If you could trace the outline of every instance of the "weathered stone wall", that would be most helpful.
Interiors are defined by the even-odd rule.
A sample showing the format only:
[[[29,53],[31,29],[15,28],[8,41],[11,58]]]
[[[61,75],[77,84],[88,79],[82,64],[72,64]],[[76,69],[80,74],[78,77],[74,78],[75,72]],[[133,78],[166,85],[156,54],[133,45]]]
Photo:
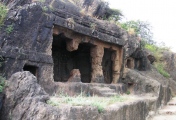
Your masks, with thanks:
[[[100,53],[104,53],[103,52],[105,48],[115,51],[114,56],[111,60],[113,64],[112,77],[112,82],[116,84],[120,76],[119,74],[122,67],[123,60],[122,53],[123,53],[122,48],[125,43],[126,37],[126,33],[118,27],[110,24],[106,22],[105,23],[101,21],[91,18],[87,16],[81,16],[81,14],[75,14],[71,12],[70,13],[66,12],[64,6],[60,5],[62,7],[54,7],[52,11],[49,6],[39,3],[34,2],[30,4],[25,3],[23,4],[19,0],[19,4],[15,4],[13,9],[14,10],[10,9],[5,24],[0,32],[0,45],[1,49],[0,54],[6,59],[5,64],[4,71],[8,79],[14,72],[23,71],[23,66],[28,65],[33,66],[37,68],[37,74],[38,82],[49,92],[48,84],[53,84],[53,65],[52,50],[53,34],[56,35],[64,32],[65,36],[73,40],[67,42],[67,50],[72,51],[77,50],[80,43],[89,43],[96,46],[101,47]],[[92,67],[91,81],[94,82],[95,76],[103,75],[102,67],[100,58],[91,58],[96,63]],[[11,33],[7,33],[5,30],[9,25],[13,25],[13,29]],[[5,3],[9,5],[13,2],[7,2]],[[94,67],[99,64],[99,68]],[[103,57],[103,54],[97,56]],[[20,8],[16,6],[22,5]],[[59,27],[59,29],[56,28]]]
[[[101,65],[104,52],[104,50],[102,46],[97,46],[91,49],[92,64],[92,71],[93,69],[92,74],[92,82],[98,82],[103,83],[104,82],[104,78],[102,69],[102,65]]]
[[[138,70],[143,71],[150,70],[151,69],[151,65],[149,60],[148,60],[146,52],[140,48],[137,48],[135,52],[132,52],[134,53],[130,56],[134,59],[134,68]]]
[[[125,58],[127,58],[131,56],[136,50],[140,48],[140,40],[137,36],[133,35],[129,35],[129,34],[125,37],[127,37],[127,40],[125,46],[124,45],[125,51]]]
[[[112,80],[105,80],[109,83],[118,83],[122,75],[123,70],[124,58],[124,52],[123,47],[126,43],[128,49],[126,49],[128,56],[132,54],[131,52],[135,50],[138,45],[136,41],[135,36],[131,36],[121,29],[115,25],[111,24],[108,22],[102,21],[80,14],[77,10],[73,9],[74,5],[64,3],[59,5],[62,1],[51,1],[47,0],[44,4],[34,2],[30,4],[24,3],[26,2],[19,1],[14,5],[13,10],[9,11],[7,19],[3,28],[4,30],[0,31],[0,43],[1,49],[0,54],[6,58],[5,67],[4,71],[8,79],[13,73],[23,70],[24,65],[30,65],[38,68],[37,73],[38,82],[49,92],[50,90],[47,85],[49,84],[53,84],[53,73],[54,73],[53,69],[54,63],[53,65],[52,51],[53,35],[57,35],[62,34],[68,38],[70,38],[70,41],[67,41],[67,45],[66,49],[71,52],[78,50],[79,44],[86,43],[93,45],[91,48],[91,63],[92,61],[91,70],[91,82],[104,82],[104,74],[111,74],[106,77],[112,78]],[[105,62],[102,67],[104,49],[107,49],[111,51],[110,54],[112,53],[109,65],[109,71],[105,70]],[[8,34],[5,30],[9,25],[13,25],[13,31]],[[12,2],[6,2],[9,5],[14,3]],[[111,63],[112,65],[112,72],[111,69]],[[66,8],[70,8],[67,11]],[[23,5],[20,7],[16,6]],[[50,7],[47,5],[51,5]],[[133,41],[132,43],[129,41]],[[69,79],[69,72],[68,77]]]
[[[55,26],[53,30],[53,34],[56,35],[63,34],[68,38],[71,40],[66,41],[66,46],[68,51],[74,51],[78,49],[79,44],[86,43],[91,45],[90,56],[91,54],[91,61],[92,65],[91,66],[92,70],[91,78],[91,82],[105,82],[104,75],[106,74],[110,74],[109,78],[108,79],[112,79],[107,82],[108,83],[112,83],[110,82],[117,83],[118,80],[120,76],[120,72],[122,65],[123,59],[122,52],[122,46],[117,45],[113,44],[106,43],[94,38],[89,37],[84,35],[75,33],[74,31],[68,30],[64,28],[57,26]],[[105,64],[103,60],[104,56],[105,56],[104,52],[106,49],[112,52],[112,54],[109,53],[107,54],[111,56],[107,60],[111,62],[114,63],[108,66],[110,67],[104,68],[103,69],[103,64]],[[105,69],[106,69],[109,71],[105,71]],[[112,69],[112,72],[108,72],[111,71]],[[104,71],[102,70],[104,69]],[[107,81],[109,80],[105,80]]]
[[[68,105],[60,107],[56,107],[46,103],[46,102],[50,97],[37,82],[37,78],[28,72],[18,72],[12,76],[9,80],[8,85],[6,88],[6,95],[5,100],[2,111],[0,111],[0,116],[2,120],[14,120],[25,119],[46,120],[51,119],[55,120],[62,119],[75,119],[84,120],[85,118],[88,120],[96,119],[107,120],[145,120],[148,115],[149,115],[149,111],[156,111],[161,105],[166,103],[170,98],[170,92],[168,87],[164,87],[158,82],[154,81],[150,79],[149,81],[153,81],[154,83],[146,81],[140,85],[150,88],[145,92],[150,92],[154,93],[157,97],[146,96],[137,100],[134,97],[130,100],[126,102],[122,102],[114,104],[109,106],[101,113],[99,113],[97,108],[93,106],[68,106]],[[86,84],[79,83],[71,86],[67,85],[67,87],[61,86],[69,90],[70,88],[74,89],[81,91],[77,88],[83,87],[83,90],[86,89]],[[130,80],[135,81],[143,81],[144,77],[143,75],[137,74],[139,79],[135,79],[130,76]],[[130,75],[136,71],[130,71]],[[72,92],[74,91],[69,91]]]

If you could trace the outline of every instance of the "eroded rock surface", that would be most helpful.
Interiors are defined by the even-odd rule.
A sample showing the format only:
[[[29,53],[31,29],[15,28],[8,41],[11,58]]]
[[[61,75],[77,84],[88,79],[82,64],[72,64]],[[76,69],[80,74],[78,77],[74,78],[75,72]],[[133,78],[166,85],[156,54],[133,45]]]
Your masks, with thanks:
[[[145,118],[148,112],[147,113],[146,106],[147,108],[145,101],[133,102],[135,103],[128,102],[128,107],[122,105],[124,105],[125,104],[118,103],[106,109],[103,113],[99,113],[96,107],[90,106],[75,106],[55,107],[45,103],[50,98],[37,82],[36,77],[31,74],[32,73],[26,72],[19,72],[12,75],[8,82],[8,86],[6,89],[6,94],[5,101],[3,106],[3,110],[1,112],[1,119],[4,120],[25,120],[29,119],[40,120],[66,120],[70,119],[77,120],[105,120],[109,119],[114,120],[118,119],[120,120],[124,119],[129,120],[140,120]],[[143,114],[139,114],[141,112],[140,110],[144,111]],[[138,114],[138,116],[135,116],[135,114]],[[125,115],[128,114],[127,116]]]
[[[44,90],[37,82],[36,77],[34,76],[29,72],[18,72],[11,77],[8,82],[8,86],[6,89],[6,95],[5,100],[2,111],[1,112],[1,120],[25,120],[29,119],[40,120],[54,120],[79,119],[79,120],[83,119],[83,117],[89,120],[93,119],[92,118],[92,117],[96,119],[98,114],[97,108],[88,106],[83,109],[81,108],[83,107],[73,107],[75,108],[69,107],[62,108],[56,107],[54,107],[50,105],[46,104],[46,102],[49,98],[49,96]],[[89,117],[88,114],[92,114]],[[79,113],[84,113],[82,114]]]
[[[161,86],[158,82],[150,80],[143,83],[140,82],[145,78],[138,74],[135,78],[130,77],[130,81],[136,82],[137,83],[141,83],[140,85],[139,91],[141,91],[153,93],[154,96],[145,97],[143,98],[139,97],[131,98],[129,95],[129,101],[121,103],[116,103],[109,106],[101,113],[99,113],[97,107],[91,106],[71,106],[67,105],[62,107],[55,107],[45,103],[50,97],[38,83],[36,78],[32,73],[25,71],[27,72],[19,72],[12,75],[8,82],[5,92],[6,96],[4,101],[3,108],[1,111],[1,120],[22,120],[27,119],[42,120],[65,120],[69,119],[80,120],[108,120],[106,119],[115,120],[124,120],[122,119],[131,120],[144,120],[148,116],[149,110],[156,110],[162,103],[162,99],[165,103],[167,101],[169,96],[169,92]],[[98,90],[97,93],[102,94],[106,91],[108,97],[111,96],[110,92],[117,95],[119,88],[124,89],[123,86],[109,85],[102,86],[101,84],[93,88]],[[128,73],[127,76],[136,73],[132,70],[131,73]],[[102,87],[101,90],[97,87]],[[115,89],[118,91],[115,93]],[[77,89],[79,88],[75,86]],[[81,84],[86,85],[87,84]]]
[[[158,93],[158,91],[160,91],[161,84],[155,80],[153,80],[153,79],[143,75],[143,74],[140,73],[134,70],[129,69],[125,71],[128,73],[126,73],[126,77],[125,78],[122,82],[126,83],[127,84],[131,87],[133,87],[133,92],[135,92],[135,94],[150,93],[154,93],[156,96]]]
[[[139,70],[146,70],[150,68],[149,62],[143,51],[139,47],[139,41],[136,36],[130,35],[126,32],[115,25],[83,15],[80,10],[83,10],[75,6],[81,4],[80,5],[85,11],[94,16],[98,15],[100,17],[107,12],[101,1],[84,0],[80,0],[80,3],[74,0],[71,2],[68,0],[47,0],[43,3],[36,2],[36,0],[28,1],[20,0],[0,0],[7,4],[10,9],[2,31],[0,31],[0,45],[1,49],[0,54],[6,59],[5,72],[8,79],[15,71],[16,73],[9,80],[8,86],[6,89],[6,96],[1,115],[2,120],[22,120],[26,119],[43,120],[65,120],[69,119],[90,120],[94,119],[99,120],[141,120],[145,119],[148,114],[149,110],[155,110],[170,99],[170,91],[168,87],[168,83],[164,80],[159,80],[159,77],[156,81],[146,76],[147,73],[139,73],[133,70],[128,71],[124,81],[135,94],[151,93],[158,98],[153,101],[151,106],[144,100],[137,100],[127,104],[128,106],[119,104],[107,108],[104,113],[99,114],[97,108],[89,106],[79,106],[73,107],[67,106],[63,108],[56,107],[46,104],[46,102],[49,98],[48,93],[53,94],[59,92],[61,87],[65,88],[64,90],[72,95],[82,92],[82,87],[84,87],[83,91],[95,93],[101,96],[109,96],[123,94],[126,90],[123,85],[117,85],[119,79],[122,75],[122,71],[124,62],[123,57],[126,58],[132,57],[133,60],[132,67]],[[67,67],[65,64],[71,55],[65,56],[65,52],[71,52],[79,49],[79,44],[88,43],[88,47],[90,50],[90,55],[87,51],[87,54],[91,56],[90,60],[84,57],[80,57],[92,62],[90,70],[92,72],[88,79],[83,82],[102,83],[113,83],[116,85],[106,85],[105,88],[100,89],[101,85],[94,87],[94,84],[82,84],[80,81],[82,73],[75,70],[70,64]],[[57,71],[54,73],[53,66],[59,67],[53,61],[53,56],[54,50],[52,45],[55,37],[58,37],[64,41],[68,40],[65,48],[69,51],[65,51],[61,54],[66,67],[67,76],[63,82],[69,81],[74,81],[74,85],[72,82],[68,82],[68,84],[54,82],[53,78],[53,74],[59,74]],[[29,71],[32,67],[36,69],[31,71],[34,72],[35,77],[28,72],[18,72],[18,71],[24,71],[27,66]],[[13,25],[13,32],[8,34],[5,30],[9,25]],[[73,70],[73,74],[69,77],[70,71]],[[86,49],[82,49],[79,51],[83,51]],[[103,93],[107,91],[107,95]],[[58,59],[56,55],[56,62]],[[105,53],[108,55],[103,55]],[[81,47],[85,48],[86,46]]]
[[[166,63],[166,68],[165,68],[173,79],[174,80],[176,81],[176,73],[175,75],[176,67],[176,54],[168,51],[164,51],[163,54],[163,58],[162,56],[161,60],[165,65]]]
[[[7,84],[8,84],[8,87],[6,89],[6,95],[5,100],[2,111],[1,112],[1,119],[3,120],[7,120],[14,119],[12,120],[29,119],[31,115],[32,116],[41,111],[45,110],[43,106],[44,106],[44,104],[49,98],[48,94],[43,90],[37,82],[35,75],[34,77],[30,72],[26,72],[20,73],[21,72],[14,74],[9,80]]]

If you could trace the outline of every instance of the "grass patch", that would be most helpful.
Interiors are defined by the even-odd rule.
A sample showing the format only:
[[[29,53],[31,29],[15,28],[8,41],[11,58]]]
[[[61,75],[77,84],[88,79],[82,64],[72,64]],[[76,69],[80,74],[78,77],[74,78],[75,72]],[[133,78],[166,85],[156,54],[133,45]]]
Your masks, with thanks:
[[[167,65],[163,63],[165,62],[161,59],[163,56],[163,52],[166,51],[170,51],[170,48],[164,46],[158,47],[160,46],[150,44],[146,44],[145,46],[145,50],[146,49],[153,53],[154,57],[155,57],[156,61],[154,64],[154,66],[160,74],[167,78],[171,77],[170,76],[170,74],[165,70],[166,66]]]
[[[46,12],[48,11],[48,7],[47,6],[43,6],[42,9],[45,13]]]
[[[0,92],[1,94],[5,86],[5,81],[4,77],[0,76]]]
[[[166,71],[164,69],[164,64],[160,63],[155,63],[155,67],[159,73],[163,75],[164,77],[169,78],[170,76],[170,74]]]
[[[8,25],[6,29],[6,33],[9,34],[13,31],[14,27],[14,25]]]
[[[2,93],[4,89],[5,85],[5,79],[2,75],[2,73],[0,73],[0,93]],[[3,61],[4,60],[2,56],[0,56],[0,61]],[[2,63],[4,62],[0,62],[0,67],[2,67]]]
[[[106,97],[100,97],[96,96],[90,97],[83,96],[81,95],[73,97],[60,95],[61,96],[55,97],[51,97],[50,100],[47,101],[47,105],[48,104],[55,106],[60,106],[65,104],[73,106],[93,106],[97,107],[99,113],[103,112],[106,107],[111,104],[113,104],[117,102],[122,102],[127,100],[124,96],[120,96]]]
[[[7,7],[3,4],[0,2],[0,28],[4,23],[4,21],[7,15],[8,11]]]
[[[127,92],[126,90],[126,94],[129,95],[130,93],[129,89]]]
[[[155,52],[159,49],[158,48],[156,45],[147,44],[146,43],[145,48],[154,53]]]
[[[153,54],[155,57],[158,63],[160,60],[160,58],[164,55],[162,53],[165,51],[170,51],[170,48],[165,46],[159,46],[152,44],[145,44],[144,48],[145,46],[145,50],[146,49],[153,53]]]

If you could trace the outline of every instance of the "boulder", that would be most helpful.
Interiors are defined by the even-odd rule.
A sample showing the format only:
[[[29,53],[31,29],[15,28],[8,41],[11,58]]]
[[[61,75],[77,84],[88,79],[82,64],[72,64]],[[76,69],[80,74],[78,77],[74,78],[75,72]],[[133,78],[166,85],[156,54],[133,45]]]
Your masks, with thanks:
[[[68,82],[81,82],[81,74],[79,70],[80,69],[73,69],[70,74],[70,76],[68,80]]]
[[[144,75],[139,73],[140,72],[134,71],[136,70],[128,69],[126,67],[125,71],[125,75],[123,80],[121,81],[126,84],[130,87],[132,87],[132,92],[134,92],[136,94],[148,93],[152,93],[156,95],[157,95],[158,92],[161,84],[155,80]]]
[[[6,97],[5,95],[5,100],[1,113],[1,119],[4,120],[9,120],[11,119],[16,120],[25,119],[29,119],[31,115],[33,115],[39,112],[40,113],[42,113],[38,111],[41,110],[41,111],[45,110],[43,107],[46,102],[49,98],[48,93],[47,95],[43,88],[42,89],[38,83],[37,85],[37,80],[35,76],[34,76],[29,72],[25,71],[27,72],[19,72],[13,75],[12,76],[7,83],[7,87],[5,91]],[[38,117],[40,117],[39,115]]]
[[[156,58],[152,55],[148,55],[147,57],[151,64],[153,64],[156,60]]]
[[[86,106],[79,106],[71,107],[67,105],[68,106],[62,107],[55,107],[51,105],[46,103],[49,98],[49,96],[44,90],[37,82],[37,81],[36,77],[31,74],[31,73],[27,71],[25,72],[19,72],[12,75],[12,77],[8,80],[8,84],[6,89],[5,92],[6,96],[5,97],[5,101],[3,105],[3,107],[0,114],[0,119],[3,120],[26,120],[30,119],[35,120],[64,120],[66,119],[83,120],[83,118],[87,120],[91,120],[93,118],[97,119],[98,113],[98,111],[96,107]]]
[[[166,65],[165,70],[169,73],[171,78],[173,78],[174,81],[176,81],[176,73],[175,75],[176,67],[176,54],[172,52],[168,51],[164,51],[162,54],[162,58],[161,59],[165,64]]]

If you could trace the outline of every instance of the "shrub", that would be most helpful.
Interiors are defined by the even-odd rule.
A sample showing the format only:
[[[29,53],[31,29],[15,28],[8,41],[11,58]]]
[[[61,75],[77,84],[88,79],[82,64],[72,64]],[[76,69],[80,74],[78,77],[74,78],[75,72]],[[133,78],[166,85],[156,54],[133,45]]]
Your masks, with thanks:
[[[162,53],[167,50],[168,52],[170,49],[170,48],[163,46],[160,47],[156,45],[152,44],[146,44],[145,47],[146,49],[153,53],[154,57],[155,57],[156,61],[154,65],[158,72],[165,77],[168,78],[170,77],[170,74],[164,69],[166,66],[161,60],[161,59],[163,55]]]
[[[8,25],[6,29],[6,33],[8,33],[9,34],[13,31],[14,27],[13,25]]]
[[[155,52],[159,49],[158,48],[156,45],[147,44],[146,43],[145,48],[154,53]]]
[[[4,77],[0,76],[0,94],[2,92],[5,86],[5,81]]]
[[[130,93],[129,89],[127,92],[126,90],[126,94],[129,95]]]
[[[7,15],[8,10],[7,7],[0,2],[0,28],[4,23],[4,21]]]

